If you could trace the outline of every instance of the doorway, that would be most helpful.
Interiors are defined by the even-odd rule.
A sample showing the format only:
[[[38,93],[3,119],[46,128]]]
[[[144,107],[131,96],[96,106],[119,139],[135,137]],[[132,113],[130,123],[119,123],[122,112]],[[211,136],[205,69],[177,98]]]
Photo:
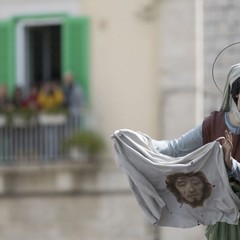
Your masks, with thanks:
[[[61,74],[61,39],[60,34],[61,26],[34,26],[32,27],[26,27],[26,48],[27,46],[26,53],[26,69],[27,77],[29,85],[36,85],[40,86],[44,81],[52,80],[60,82]]]
[[[62,56],[61,49],[62,44],[61,33],[62,23],[61,19],[55,18],[57,19],[33,19],[23,20],[18,23],[17,30],[17,56],[16,60],[17,70],[17,80],[16,84],[21,87],[25,93],[29,93],[30,86],[35,85],[39,87],[46,81],[51,80],[56,81],[60,83],[61,79],[61,71],[62,73],[61,64],[62,61],[61,56]]]

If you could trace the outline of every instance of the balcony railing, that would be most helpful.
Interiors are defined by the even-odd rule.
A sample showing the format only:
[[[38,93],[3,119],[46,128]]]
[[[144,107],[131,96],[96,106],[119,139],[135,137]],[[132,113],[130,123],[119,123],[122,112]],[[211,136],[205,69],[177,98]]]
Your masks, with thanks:
[[[70,117],[66,115],[44,115],[40,114],[31,121],[27,121],[24,119],[18,117],[14,117],[11,124],[8,124],[6,119],[5,119],[0,116],[0,164],[5,165],[29,162],[33,163],[36,162],[38,163],[57,162],[69,159],[68,153],[63,151],[63,144],[64,140],[77,130],[84,128],[83,118],[78,116]]]

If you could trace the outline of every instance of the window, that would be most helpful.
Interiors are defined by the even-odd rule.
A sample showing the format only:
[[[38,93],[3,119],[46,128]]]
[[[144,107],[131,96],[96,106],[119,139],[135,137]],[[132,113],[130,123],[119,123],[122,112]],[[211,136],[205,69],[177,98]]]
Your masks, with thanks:
[[[40,83],[50,78],[60,79],[63,73],[67,71],[71,71],[75,77],[76,81],[82,87],[87,101],[89,96],[89,20],[85,17],[81,17],[55,16],[17,17],[5,22],[0,22],[0,83],[7,83],[12,90],[17,84],[28,89],[31,83]]]
[[[60,35],[61,27],[62,26],[58,25],[48,26],[26,27],[26,50],[27,54],[26,59],[26,67],[30,70],[25,72],[27,72],[28,85],[34,84],[35,85],[39,85],[43,82],[49,80],[54,80],[60,82],[61,78],[61,37]]]

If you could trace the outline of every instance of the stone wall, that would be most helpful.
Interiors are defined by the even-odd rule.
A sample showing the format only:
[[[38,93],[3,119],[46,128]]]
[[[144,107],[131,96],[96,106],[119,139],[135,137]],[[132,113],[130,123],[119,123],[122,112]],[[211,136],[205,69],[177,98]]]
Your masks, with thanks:
[[[195,64],[196,60],[195,49],[196,42],[195,29],[195,5],[194,1],[184,0],[179,1],[161,1],[159,11],[159,22],[158,26],[159,30],[159,67],[160,94],[161,98],[161,103],[159,107],[160,122],[159,127],[161,130],[161,138],[167,139],[176,138],[195,126],[195,117],[196,113],[195,108],[196,105],[195,100],[196,89],[195,88]]]
[[[128,186],[127,179],[114,165],[86,164],[81,164],[73,163],[48,166],[36,166],[2,167],[0,170],[1,179],[0,212],[1,216],[0,223],[1,235],[2,239],[11,240],[23,239],[30,240],[34,239],[59,240],[93,240],[98,239],[107,240],[114,239],[118,240],[123,239],[130,240],[135,239],[146,240],[149,226],[144,217],[130,191]]]
[[[240,2],[236,0],[230,1],[225,0],[217,1],[218,0],[209,1],[205,0],[204,3],[204,66],[205,72],[204,76],[205,92],[205,114],[208,114],[215,109],[219,109],[220,108],[222,96],[220,91],[216,87],[213,81],[212,76],[212,67],[215,60],[218,54],[226,47],[231,44],[235,42],[240,41],[240,31],[238,27],[240,22],[239,12],[240,6]],[[214,71],[214,78],[222,91],[225,84],[228,71],[231,65],[235,64],[240,62],[240,43],[224,51],[218,58],[215,64]]]
[[[5,240],[16,240],[20,239],[29,240],[56,240],[113,240],[132,240],[136,239],[141,240],[170,240],[175,239],[176,231],[178,235],[178,240],[190,240],[194,235],[194,239],[198,240],[202,239],[203,233],[203,227],[198,227],[191,229],[185,230],[170,228],[163,228],[150,225],[130,190],[126,176],[116,168],[113,160],[111,164],[70,164],[46,166],[37,166],[5,167],[0,169],[1,183],[0,206],[0,212],[1,216],[0,220],[1,238]]]

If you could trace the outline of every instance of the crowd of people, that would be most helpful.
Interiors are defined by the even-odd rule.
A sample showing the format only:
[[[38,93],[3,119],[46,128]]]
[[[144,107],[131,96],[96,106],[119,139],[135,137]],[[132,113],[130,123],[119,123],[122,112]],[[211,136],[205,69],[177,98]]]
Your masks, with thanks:
[[[59,109],[64,108],[68,110],[70,114],[79,114],[83,108],[83,104],[84,100],[83,93],[80,87],[75,83],[74,78],[72,73],[68,72],[63,77],[63,84],[58,81],[46,81],[40,86],[36,85],[32,85],[29,90],[29,94],[25,95],[25,91],[21,87],[17,86],[10,97],[6,85],[0,85],[0,112],[8,111],[6,112],[13,111],[20,109],[29,109],[39,111],[44,110],[48,110]]]
[[[40,86],[36,85],[31,85],[29,91],[17,85],[10,96],[6,85],[0,85],[0,115],[7,114],[7,123],[13,124],[15,127],[11,129],[11,132],[6,131],[2,128],[0,128],[0,134],[2,141],[0,148],[1,154],[4,154],[8,157],[12,156],[17,157],[22,154],[33,153],[43,159],[58,159],[60,152],[60,148],[64,138],[70,136],[73,132],[82,127],[84,100],[83,92],[80,86],[75,81],[72,73],[69,72],[64,74],[62,81],[44,81]],[[12,118],[13,114],[22,114],[27,120],[31,120],[35,123],[37,118],[41,123],[38,113],[42,113],[43,112],[52,114],[61,113],[68,114],[67,120],[64,124],[56,125],[48,122],[46,126],[46,121],[41,125],[33,125],[37,127],[25,128],[21,127],[21,123],[16,123],[16,117]]]

